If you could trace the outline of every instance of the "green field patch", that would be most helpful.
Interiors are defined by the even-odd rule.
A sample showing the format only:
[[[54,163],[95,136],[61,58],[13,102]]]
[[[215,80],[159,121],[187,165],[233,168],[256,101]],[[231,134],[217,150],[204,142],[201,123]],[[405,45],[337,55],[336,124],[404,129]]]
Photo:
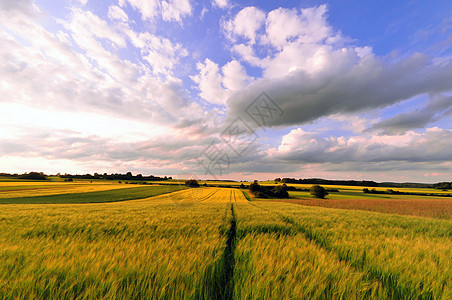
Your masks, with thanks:
[[[182,186],[178,186],[142,186],[131,188],[128,187],[119,189],[93,192],[50,195],[30,197],[21,197],[0,199],[0,204],[46,204],[92,203],[114,202],[146,198],[166,193],[185,189],[186,187]]]

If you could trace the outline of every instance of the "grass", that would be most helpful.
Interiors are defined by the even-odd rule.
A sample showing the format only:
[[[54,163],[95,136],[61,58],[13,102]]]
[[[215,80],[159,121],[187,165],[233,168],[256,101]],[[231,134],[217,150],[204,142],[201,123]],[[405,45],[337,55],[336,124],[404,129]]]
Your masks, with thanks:
[[[245,197],[248,201],[252,201],[250,197],[247,192],[242,190],[242,192]]]
[[[364,211],[312,207],[272,201],[250,201],[242,190],[223,188],[193,188],[166,193],[171,189],[177,189],[178,185],[164,186],[155,185],[94,192],[26,197],[55,202],[78,201],[77,204],[5,204],[0,208],[0,299],[31,298],[72,298],[85,299],[98,298],[115,299],[134,298],[157,299],[452,299],[452,220],[395,215]],[[109,201],[127,198],[136,200],[116,202],[79,204],[79,201]],[[148,198],[150,193],[161,194]]]
[[[43,204],[74,203],[92,203],[113,202],[131,200],[150,197],[165,193],[172,192],[186,188],[182,186],[138,186],[132,188],[128,187],[108,190],[104,191],[88,192],[72,193],[52,195],[16,197],[12,198],[0,198],[0,204]],[[86,189],[86,187],[82,187],[82,189]]]

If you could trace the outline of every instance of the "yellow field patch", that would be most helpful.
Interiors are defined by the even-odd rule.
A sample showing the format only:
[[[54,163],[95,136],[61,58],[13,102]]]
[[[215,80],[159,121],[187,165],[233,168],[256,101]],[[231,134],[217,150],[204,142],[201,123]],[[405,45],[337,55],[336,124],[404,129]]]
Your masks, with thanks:
[[[154,203],[162,203],[171,202],[177,205],[189,205],[199,203],[225,203],[248,202],[240,190],[236,189],[216,188],[192,188],[188,189],[174,192],[144,199],[134,200],[130,200],[136,202],[146,202],[151,200]]]
[[[29,184],[30,188],[22,189],[18,188],[27,185],[22,183],[13,185],[15,184],[9,183],[7,186],[4,182],[0,186],[4,187],[4,189],[0,191],[0,199],[5,198],[28,197],[74,193],[81,193],[101,191],[118,189],[125,188],[135,188],[142,185],[134,185],[112,184],[83,184],[63,183],[47,184],[49,183]]]

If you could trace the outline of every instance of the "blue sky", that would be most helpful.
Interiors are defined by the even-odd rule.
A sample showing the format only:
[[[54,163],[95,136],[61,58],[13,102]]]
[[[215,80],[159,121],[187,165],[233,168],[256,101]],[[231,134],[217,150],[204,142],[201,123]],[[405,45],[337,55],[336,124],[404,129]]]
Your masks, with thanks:
[[[110,1],[73,0],[67,1],[0,0],[0,172],[43,171],[49,173],[127,172],[182,177],[249,179],[269,179],[277,177],[311,177],[432,182],[452,180],[452,4],[448,1],[327,1],[240,1],[221,0],[194,2],[189,0],[155,1],[128,0]]]

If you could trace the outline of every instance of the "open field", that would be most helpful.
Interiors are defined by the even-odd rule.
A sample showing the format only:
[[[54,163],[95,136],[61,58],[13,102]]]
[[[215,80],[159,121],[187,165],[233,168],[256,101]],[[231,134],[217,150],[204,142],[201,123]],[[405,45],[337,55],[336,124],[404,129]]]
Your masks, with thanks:
[[[230,200],[241,195],[238,191],[226,190],[217,191],[214,197],[208,197],[212,190],[207,189],[200,195],[206,199],[190,207],[175,205],[166,194],[152,198],[119,203],[74,205],[5,205],[0,212],[0,256],[2,260],[0,267],[0,298],[71,298],[75,297],[84,298],[192,298],[217,292],[215,286],[221,278],[223,254],[227,238],[225,234],[231,217]],[[191,190],[174,192],[174,199],[191,198]]]
[[[243,192],[237,189],[206,187],[169,192],[168,188],[181,188],[155,185],[85,193],[84,201],[115,200],[115,192],[136,200],[104,203],[61,204],[1,204],[0,218],[0,299],[19,298],[93,298],[212,299],[396,299],[452,299],[452,220],[386,214],[356,210],[323,208],[268,201],[248,201]],[[60,194],[27,198],[70,199],[74,194]],[[153,189],[156,196],[139,198],[138,192],[149,193]]]
[[[93,192],[137,187],[135,185],[129,185],[113,183],[107,184],[91,183],[39,183],[35,182],[23,183],[19,185],[10,185],[4,182],[0,184],[0,199],[7,198],[32,197],[39,196],[52,195],[76,193],[80,193]]]
[[[421,196],[389,194],[375,194],[363,193],[361,189],[354,189],[349,187],[337,186],[339,193],[331,193],[324,199],[318,199],[312,196],[309,192],[299,191],[289,191],[291,199],[286,199],[276,200],[285,202],[310,206],[316,206],[332,208],[353,209],[380,212],[394,214],[430,217],[446,219],[452,219],[452,198],[448,197]],[[404,190],[410,192],[409,188]]]
[[[74,193],[70,188],[71,193],[63,193],[47,195],[31,196],[29,190],[21,190],[24,196],[20,197],[11,197],[0,198],[0,204],[47,204],[70,203],[90,203],[113,202],[131,200],[145,198],[179,190],[186,188],[182,186],[159,186],[155,185],[147,186],[138,186],[118,188],[123,186],[119,185],[111,185],[112,189],[96,191],[94,192],[91,191],[91,186],[83,186],[76,190],[78,192]]]
[[[328,208],[346,209],[361,210],[393,214],[428,217],[444,219],[452,219],[452,199],[445,198],[413,197],[411,199],[406,195],[407,199],[378,199],[378,197],[375,199],[317,199],[313,198],[295,199],[284,199],[274,200],[274,201],[298,204],[309,206],[316,206]]]

